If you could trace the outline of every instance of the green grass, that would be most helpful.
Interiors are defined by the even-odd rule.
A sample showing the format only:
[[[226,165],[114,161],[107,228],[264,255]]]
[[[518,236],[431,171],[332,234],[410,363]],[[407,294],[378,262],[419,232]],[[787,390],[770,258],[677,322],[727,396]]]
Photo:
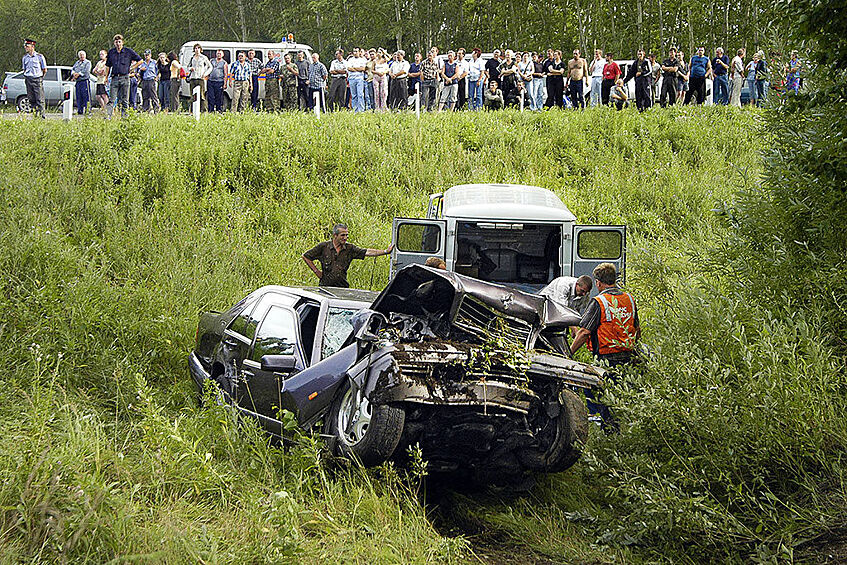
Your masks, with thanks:
[[[448,562],[473,560],[478,544],[503,546],[509,555],[582,562],[778,558],[844,518],[842,463],[830,454],[844,452],[843,367],[819,339],[814,313],[744,299],[747,273],[724,272],[714,259],[733,231],[718,210],[740,190],[753,188],[761,172],[757,113],[718,108],[681,108],[665,112],[503,113],[427,116],[327,115],[319,122],[305,115],[169,117],[59,122],[0,121],[0,223],[0,289],[0,352],[7,363],[0,375],[0,561],[333,562]],[[419,479],[388,469],[367,472],[327,466],[312,439],[286,451],[267,445],[260,431],[217,408],[199,409],[187,376],[186,355],[192,346],[198,311],[226,307],[263,283],[314,284],[313,277],[299,257],[338,221],[348,223],[353,243],[385,248],[393,216],[422,216],[428,194],[465,182],[516,182],[554,189],[582,222],[628,224],[628,285],[639,301],[645,336],[655,355],[645,371],[614,392],[625,428],[617,438],[593,434],[584,461],[562,476],[544,478],[529,497],[452,493],[424,507],[416,495]],[[379,289],[387,282],[388,260],[379,258],[353,263],[351,285]],[[472,524],[456,538],[454,524]]]

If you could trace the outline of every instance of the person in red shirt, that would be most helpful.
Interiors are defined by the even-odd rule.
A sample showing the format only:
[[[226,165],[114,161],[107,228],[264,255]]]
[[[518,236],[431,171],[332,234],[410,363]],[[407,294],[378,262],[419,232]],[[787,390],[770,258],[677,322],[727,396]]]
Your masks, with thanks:
[[[603,69],[603,78],[601,86],[601,95],[602,105],[609,105],[610,92],[616,81],[621,75],[621,70],[617,63],[613,59],[612,53],[607,53],[606,56],[607,61]]]

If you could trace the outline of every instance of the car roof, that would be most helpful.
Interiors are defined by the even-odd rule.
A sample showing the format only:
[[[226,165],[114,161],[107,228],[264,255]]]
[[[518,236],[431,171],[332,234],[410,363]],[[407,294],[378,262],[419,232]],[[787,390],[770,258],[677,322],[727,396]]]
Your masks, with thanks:
[[[328,287],[290,287],[278,285],[267,285],[255,291],[262,294],[272,291],[291,294],[319,301],[327,301],[332,305],[347,305],[361,308],[369,306],[378,295],[379,292],[359,289]]]
[[[448,217],[505,220],[529,220],[575,222],[575,217],[556,194],[547,189],[534,186],[507,184],[467,184],[454,186],[444,192],[443,203],[443,216]]]
[[[199,43],[204,49],[228,48],[243,49],[257,48],[262,49],[274,49],[278,48],[287,49],[299,49],[312,51],[312,49],[309,45],[289,42],[238,42],[216,41],[186,41],[181,48],[191,47],[195,44]]]

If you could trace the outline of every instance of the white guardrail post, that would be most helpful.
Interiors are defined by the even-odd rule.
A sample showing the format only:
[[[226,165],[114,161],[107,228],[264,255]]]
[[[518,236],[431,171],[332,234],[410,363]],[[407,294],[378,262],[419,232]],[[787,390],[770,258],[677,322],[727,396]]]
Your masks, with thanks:
[[[316,91],[313,96],[314,104],[314,109],[315,115],[317,120],[320,120],[321,116],[321,100],[320,102],[321,93],[320,91]]]
[[[194,87],[192,94],[192,113],[195,119],[195,120],[199,121],[200,117],[201,96],[200,91],[200,85]]]
[[[64,84],[64,100],[62,112],[62,119],[65,121],[69,121],[72,119],[74,102],[75,86],[74,84]]]

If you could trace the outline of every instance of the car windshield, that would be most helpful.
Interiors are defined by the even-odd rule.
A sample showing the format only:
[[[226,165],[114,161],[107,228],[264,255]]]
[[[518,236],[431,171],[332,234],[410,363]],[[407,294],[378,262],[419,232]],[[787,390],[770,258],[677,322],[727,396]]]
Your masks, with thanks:
[[[338,351],[352,330],[351,318],[359,310],[347,308],[330,307],[328,311],[324,332],[324,337],[321,350],[321,358],[324,359],[332,355]]]

